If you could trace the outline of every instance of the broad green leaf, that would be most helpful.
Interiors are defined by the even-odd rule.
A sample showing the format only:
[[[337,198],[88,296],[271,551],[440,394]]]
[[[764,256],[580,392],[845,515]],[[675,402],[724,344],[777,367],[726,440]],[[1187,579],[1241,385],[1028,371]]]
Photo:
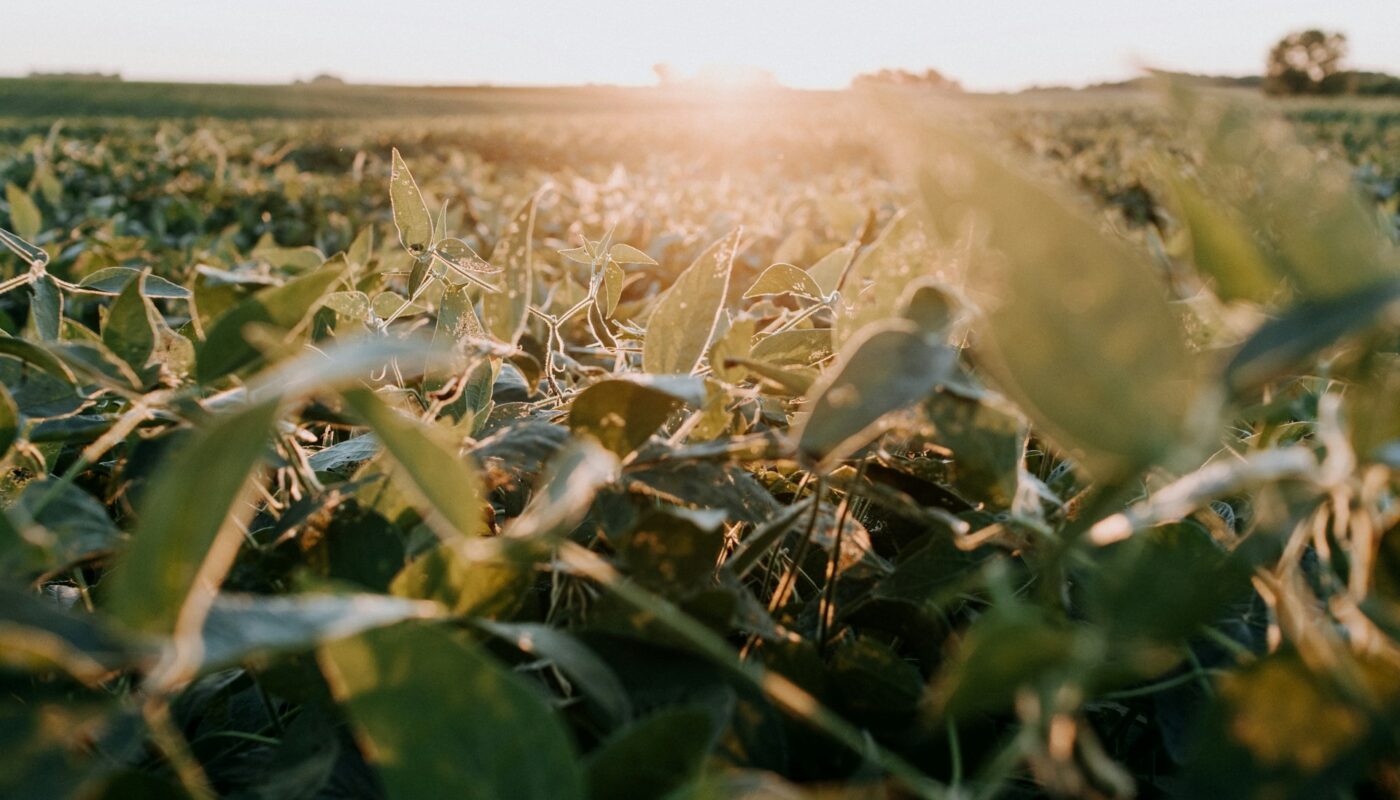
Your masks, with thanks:
[[[836,462],[867,443],[881,431],[887,415],[920,401],[949,378],[956,363],[956,352],[924,337],[908,321],[896,320],[869,327],[845,346],[836,364],[827,371],[809,393],[808,415],[795,432],[800,450],[811,458],[828,463]]]
[[[610,319],[615,311],[621,296],[626,277],[622,268],[611,261],[603,267],[603,283],[605,302],[604,317]]]
[[[250,481],[259,479],[257,465],[265,454],[266,440],[279,410],[275,403],[265,402],[210,419],[200,427],[161,466],[146,489],[130,547],[107,580],[106,604],[112,616],[130,629],[151,633],[171,633],[178,624],[197,624],[212,593],[233,560],[243,536],[241,526],[254,510],[238,502]]]
[[[437,628],[410,624],[372,631],[322,647],[319,661],[335,696],[345,708],[363,748],[392,800],[411,800],[441,796],[519,800],[567,800],[584,797],[583,782],[569,738],[558,717],[523,680],[502,667],[476,647]]]
[[[145,294],[143,286],[148,276],[144,272],[130,281],[110,307],[102,326],[102,341],[117,356],[126,362],[139,375],[144,372],[155,350],[158,331],[162,323],[159,313]]]
[[[0,354],[12,357],[37,368],[68,384],[76,384],[77,380],[71,369],[60,359],[44,347],[25,339],[0,333]]]
[[[487,274],[500,272],[501,268],[495,266],[479,256],[466,242],[456,238],[447,238],[437,244],[434,251],[434,255],[455,269],[467,272]]]
[[[63,297],[60,289],[52,277],[46,273],[36,276],[30,283],[31,290],[30,309],[30,324],[38,338],[47,342],[53,342],[59,339],[63,318]]]
[[[574,399],[569,412],[568,425],[575,434],[593,437],[606,448],[619,456],[625,456],[645,443],[654,431],[686,403],[683,398],[643,382],[625,379],[608,379],[587,388]]]
[[[101,502],[70,482],[44,478],[27,484],[10,510],[10,515],[21,527],[25,539],[39,546],[41,558],[31,561],[30,565],[35,573],[55,571],[114,552],[126,538],[113,522]]]
[[[812,299],[819,299],[823,296],[821,289],[816,282],[806,271],[787,263],[777,263],[770,266],[761,273],[749,290],[744,295],[744,299],[769,295],[792,294]]]
[[[1197,267],[1214,279],[1217,294],[1224,300],[1247,300],[1262,303],[1278,292],[1281,277],[1272,271],[1249,231],[1234,209],[1215,201],[1187,179],[1176,179],[1171,183],[1191,239],[1193,258]]]
[[[750,358],[782,365],[791,364],[806,366],[815,363],[830,356],[832,352],[832,330],[823,328],[810,328],[785,331],[765,337],[752,346]]]
[[[142,274],[143,270],[126,267],[110,267],[95,271],[85,276],[77,285],[85,290],[99,294],[118,295],[133,281]],[[159,276],[147,273],[142,290],[144,296],[152,298],[187,299],[192,295],[187,289]]]
[[[414,257],[425,256],[432,243],[433,224],[425,202],[419,189],[407,166],[396,148],[392,152],[390,196],[394,219],[401,245]]]
[[[19,437],[20,416],[18,407],[11,393],[7,387],[0,383],[0,461],[6,456]]]
[[[29,194],[13,183],[6,183],[6,198],[9,205],[10,222],[16,234],[23,239],[33,240],[42,232],[42,220],[39,209]]]
[[[696,368],[710,343],[724,307],[734,259],[742,230],[737,229],[707,247],[662,296],[652,312],[643,349],[643,370],[655,374],[688,374]]]
[[[746,373],[741,366],[729,364],[735,359],[747,359],[751,357],[752,349],[752,341],[755,329],[755,321],[750,318],[740,318],[730,323],[728,328],[720,335],[716,337],[709,354],[711,368],[715,376],[724,381],[731,383],[737,383],[743,380]]]
[[[1097,477],[1123,476],[1156,463],[1191,442],[1195,433],[1185,428],[1196,401],[1195,369],[1185,345],[1185,333],[1142,256],[1121,242],[1106,237],[1095,223],[1049,190],[950,135],[930,138],[948,153],[937,169],[926,169],[921,183],[927,208],[947,235],[960,232],[971,218],[983,245],[975,249],[969,275],[975,290],[994,301],[979,327],[978,358],[1004,391],[1058,444],[1083,455],[1080,460]]]
[[[1293,369],[1306,368],[1309,360],[1321,351],[1380,324],[1400,303],[1400,279],[1379,285],[1365,287],[1347,295],[1305,300],[1260,326],[1241,347],[1225,368],[1226,384],[1237,394],[1253,390]]]
[[[262,353],[245,339],[244,329],[251,325],[264,325],[286,332],[294,330],[311,312],[328,291],[340,281],[349,266],[343,259],[335,259],[320,268],[300,275],[279,286],[266,288],[243,300],[214,320],[198,350],[196,377],[202,383],[208,383],[229,373],[249,367],[261,360]]]
[[[507,617],[517,611],[528,595],[536,567],[526,553],[518,553],[506,548],[473,546],[482,542],[494,544],[500,540],[456,537],[440,543],[405,566],[390,582],[390,591],[397,596],[432,601],[443,606],[456,616],[487,618]]]
[[[935,429],[935,440],[953,451],[954,473],[951,482],[965,497],[1003,509],[1011,506],[1018,489],[1020,471],[1026,448],[1028,432],[1024,419],[1009,405],[990,394],[978,399],[965,398],[949,392],[937,392],[929,397],[924,408]]]
[[[373,431],[408,477],[421,501],[420,512],[427,523],[445,540],[458,536],[471,537],[479,535],[483,529],[483,508],[479,478],[474,467],[440,439],[440,430],[415,421],[393,410],[367,389],[343,391],[346,402]]]
[[[527,654],[549,660],[569,677],[612,723],[621,724],[631,719],[633,712],[631,699],[618,677],[602,659],[570,633],[544,624],[532,623],[505,623],[486,620],[474,620],[474,625],[512,644]]]
[[[963,719],[979,713],[1001,711],[1010,707],[1018,691],[1025,687],[1043,689],[1052,687],[1064,679],[1074,662],[1078,642],[1074,631],[1033,608],[1017,606],[1009,609],[999,608],[978,618],[968,630],[958,649],[956,659],[943,673],[934,695],[944,711],[956,719]]]
[[[831,659],[830,668],[831,680],[841,687],[839,706],[855,718],[901,718],[910,716],[924,689],[924,681],[917,668],[887,644],[868,637],[860,637],[837,648]]]
[[[594,260],[593,255],[589,248],[582,246],[559,250],[559,254],[576,263],[587,264],[592,264]]]
[[[589,796],[595,798],[664,798],[696,777],[719,736],[713,713],[702,706],[680,706],[661,709],[611,737],[589,756],[585,764]]]
[[[56,603],[10,585],[2,585],[0,589],[0,664],[9,669],[44,672],[56,667],[81,681],[95,685],[114,670],[132,665],[137,660],[129,646],[105,626],[99,618],[70,612]],[[0,769],[0,787],[4,787],[11,777],[9,769]]]
[[[358,233],[346,252],[347,261],[354,267],[358,267],[362,271],[366,267],[373,256],[374,246],[374,229],[372,225],[364,228]]]
[[[609,250],[609,256],[611,260],[619,264],[631,264],[654,265],[658,263],[645,253],[625,243],[616,243]]]
[[[253,657],[310,650],[326,642],[358,635],[364,631],[413,619],[425,619],[439,616],[443,609],[432,603],[374,594],[267,596],[240,594],[221,594],[213,603],[204,621],[201,634],[203,644],[200,671],[206,672],[235,666]]]
[[[251,254],[255,259],[265,262],[276,269],[294,272],[302,272],[317,268],[326,261],[326,257],[319,249],[310,246],[296,247],[282,247],[272,245],[256,247]]]
[[[1331,676],[1313,671],[1291,649],[1282,649],[1217,680],[1218,699],[1202,711],[1204,719],[1192,746],[1182,785],[1185,797],[1225,797],[1229,796],[1307,798],[1324,796],[1361,778],[1367,762],[1362,754],[1383,711],[1366,707],[1347,696]],[[1393,685],[1393,668],[1388,665],[1384,669]]]
[[[836,249],[824,256],[806,270],[808,274],[817,284],[824,295],[828,295],[838,288],[841,278],[855,253],[855,246],[848,245]]]
[[[1304,299],[1322,300],[1351,294],[1400,276],[1400,250],[1378,223],[1380,219],[1360,196],[1350,170],[1338,162],[1318,158],[1315,149],[1299,142],[1295,130],[1282,119],[1267,119],[1241,104],[1217,106],[1197,101],[1188,119],[1202,138],[1203,164],[1199,172],[1205,193],[1216,201],[1235,207],[1248,227],[1265,234],[1265,254],[1275,272],[1288,279]],[[1184,99],[1188,93],[1178,90],[1178,97]]]
[[[902,211],[886,225],[875,242],[861,252],[849,269],[842,288],[833,334],[835,346],[840,349],[867,325],[900,316],[900,302],[907,287],[916,280],[933,274],[938,254],[919,215]]]
[[[590,439],[580,439],[572,442],[552,457],[529,504],[505,530],[507,536],[529,539],[545,538],[567,533],[580,522],[590,507],[597,491],[615,480],[618,470],[618,460],[614,453],[601,447]]]
[[[482,299],[482,317],[487,330],[498,339],[512,345],[517,344],[527,324],[533,288],[533,240],[536,203],[540,195],[536,194],[528,199],[523,206],[513,217],[506,230],[500,234],[489,261],[502,270],[497,286],[501,291],[485,294]]]

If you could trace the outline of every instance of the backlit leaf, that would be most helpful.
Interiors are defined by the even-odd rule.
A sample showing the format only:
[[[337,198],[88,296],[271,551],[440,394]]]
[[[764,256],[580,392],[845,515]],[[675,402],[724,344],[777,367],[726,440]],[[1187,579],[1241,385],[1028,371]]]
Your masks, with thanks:
[[[722,312],[728,289],[731,271],[741,232],[736,230],[707,247],[662,296],[652,313],[643,349],[643,370],[657,374],[686,374],[695,370],[709,344]]]
[[[409,800],[437,796],[563,800],[585,796],[572,747],[559,719],[520,678],[505,670],[475,646],[450,636],[441,629],[418,625],[403,625],[369,632],[323,646],[319,659],[335,697],[343,704],[367,756],[380,775],[390,798]]]

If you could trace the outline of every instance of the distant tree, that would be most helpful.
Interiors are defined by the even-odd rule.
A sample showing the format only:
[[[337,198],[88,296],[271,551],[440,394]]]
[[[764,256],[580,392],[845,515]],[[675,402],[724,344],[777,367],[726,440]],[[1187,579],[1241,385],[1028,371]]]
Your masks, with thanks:
[[[961,83],[933,69],[928,69],[921,74],[901,69],[882,69],[876,72],[857,75],[852,82],[852,86],[856,88],[874,86],[897,86],[929,88],[951,91],[961,91]]]
[[[652,66],[652,71],[656,76],[659,85],[663,87],[672,86],[679,82],[677,73],[674,67],[666,63],[659,63]]]
[[[1286,35],[1269,52],[1264,88],[1267,93],[1276,95],[1339,94],[1348,92],[1350,82],[1340,68],[1347,54],[1347,40],[1344,34],[1311,29]]]

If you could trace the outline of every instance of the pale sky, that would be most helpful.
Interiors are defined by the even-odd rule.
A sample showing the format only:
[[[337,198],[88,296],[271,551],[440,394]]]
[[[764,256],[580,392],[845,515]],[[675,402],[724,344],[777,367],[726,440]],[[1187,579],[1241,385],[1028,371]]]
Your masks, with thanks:
[[[0,76],[22,75],[30,71],[121,71],[128,79],[281,82],[329,71],[355,82],[429,84],[653,84],[652,64],[667,62],[686,74],[710,65],[750,65],[770,70],[786,85],[808,88],[845,87],[854,74],[884,67],[915,69],[934,67],[977,90],[1017,89],[1032,84],[1078,84],[1131,77],[1138,65],[1217,74],[1259,74],[1269,45],[1288,31],[1311,26],[1343,31],[1351,38],[1353,66],[1400,73],[1400,0],[900,0],[833,2],[829,0],[505,0],[489,2],[422,0],[5,0],[0,3]]]

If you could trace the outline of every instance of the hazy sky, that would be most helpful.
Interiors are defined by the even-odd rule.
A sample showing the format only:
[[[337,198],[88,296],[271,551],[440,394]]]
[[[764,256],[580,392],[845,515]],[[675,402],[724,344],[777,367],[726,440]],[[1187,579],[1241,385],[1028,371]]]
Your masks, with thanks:
[[[861,2],[778,0],[507,0],[500,2],[411,0],[7,0],[0,2],[0,75],[63,70],[121,71],[129,79],[224,80],[275,83],[328,71],[359,82],[458,84],[652,83],[651,65],[666,61],[685,74],[707,65],[752,65],[771,70],[785,84],[806,87],[844,87],[855,73],[886,67],[937,68],[975,89],[1008,89],[1032,84],[1083,83],[1131,76],[1138,63],[1184,71],[1238,74],[1259,72],[1269,45],[1291,29],[1317,26],[1346,32],[1352,43],[1352,64],[1400,73],[1400,0],[957,0],[865,0]]]

